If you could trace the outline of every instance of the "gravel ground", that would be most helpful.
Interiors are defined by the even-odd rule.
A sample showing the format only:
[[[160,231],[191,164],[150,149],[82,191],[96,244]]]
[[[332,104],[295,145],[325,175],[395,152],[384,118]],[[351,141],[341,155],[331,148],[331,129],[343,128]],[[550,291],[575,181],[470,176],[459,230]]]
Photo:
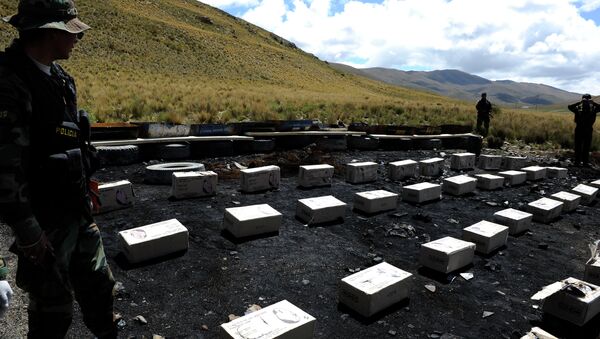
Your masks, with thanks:
[[[114,305],[126,323],[120,333],[123,338],[161,335],[170,338],[218,338],[220,324],[228,321],[228,314],[242,315],[252,303],[265,307],[285,298],[316,318],[315,338],[518,338],[534,326],[540,326],[558,336],[568,338],[598,338],[600,331],[600,317],[595,318],[583,330],[544,315],[530,297],[542,287],[570,276],[582,279],[588,252],[587,244],[600,238],[598,203],[582,207],[549,224],[533,223],[531,231],[518,237],[510,236],[506,247],[489,256],[476,256],[472,265],[461,271],[474,273],[474,278],[468,282],[455,273],[445,276],[434,275],[421,268],[418,262],[419,245],[446,236],[461,237],[461,229],[484,219],[491,220],[494,212],[510,207],[522,209],[527,203],[586,181],[600,179],[598,169],[569,167],[568,179],[551,179],[496,191],[481,191],[462,197],[445,196],[439,201],[421,205],[400,202],[396,210],[367,217],[350,209],[354,193],[378,189],[400,192],[400,184],[387,180],[384,163],[405,159],[419,160],[441,155],[436,151],[322,153],[306,149],[275,154],[199,160],[209,169],[219,172],[219,191],[216,197],[174,201],[167,200],[169,186],[151,186],[143,183],[144,164],[106,168],[95,175],[100,181],[131,180],[137,197],[135,207],[96,216],[115,278],[123,285]],[[378,257],[413,274],[410,298],[384,313],[365,320],[337,303],[338,282],[352,270],[372,266]],[[189,250],[184,254],[133,267],[124,264],[119,255],[117,236],[119,231],[176,217],[190,232]],[[285,216],[279,234],[241,242],[233,241],[221,233],[224,208],[267,202]],[[294,217],[297,199],[331,194],[349,205],[344,223],[309,228]],[[277,191],[255,194],[240,194],[237,163],[244,165],[278,164],[282,169],[281,187]],[[333,186],[302,191],[297,188],[296,177],[298,164],[330,163],[336,167]],[[16,288],[12,309],[0,323],[0,338],[22,337],[26,332],[26,295]],[[378,182],[355,185],[344,182],[342,165],[353,160],[375,161],[381,164]],[[529,153],[531,159],[544,165],[569,165],[566,161],[549,153]],[[412,179],[402,185],[424,181],[436,182],[458,173],[448,170],[451,151],[444,151],[447,166],[442,177]],[[77,313],[69,336],[75,338],[91,337]],[[6,225],[0,225],[0,253],[5,254],[11,239]],[[132,319],[140,314],[149,322],[144,325]],[[518,149],[485,152],[518,154]],[[8,254],[9,264],[14,274],[15,257]],[[425,288],[428,284],[436,286],[435,293]],[[484,319],[483,311],[494,313]],[[12,274],[8,280],[15,285]]]

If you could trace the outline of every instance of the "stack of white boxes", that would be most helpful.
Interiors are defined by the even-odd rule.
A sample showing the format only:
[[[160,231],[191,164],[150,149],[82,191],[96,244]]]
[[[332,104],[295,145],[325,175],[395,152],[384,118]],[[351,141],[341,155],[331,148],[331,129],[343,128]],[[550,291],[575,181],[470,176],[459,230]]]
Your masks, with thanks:
[[[278,232],[283,219],[283,215],[266,203],[257,205],[229,208],[225,209],[223,228],[236,238],[240,238],[258,235],[262,234]]]
[[[476,251],[484,254],[488,254],[506,245],[509,232],[509,228],[508,227],[484,220],[463,229],[462,239],[476,244]]]
[[[342,279],[339,289],[339,302],[347,306],[355,311],[365,317],[369,317],[408,297],[410,289],[410,278],[412,274],[397,268],[385,262],[384,262],[359,272],[346,277]]]
[[[580,195],[582,197],[581,202],[581,204],[591,204],[596,198],[599,188],[594,187],[582,184],[580,184],[570,190],[574,194]]]
[[[327,186],[332,184],[332,180],[334,173],[334,167],[330,165],[324,164],[318,165],[305,165],[299,167],[298,182],[299,186],[306,188],[314,187]]]
[[[242,192],[249,193],[274,189],[279,188],[280,180],[280,168],[277,166],[265,166],[254,168],[241,170],[241,188]]]
[[[501,168],[502,162],[502,156],[496,155],[480,155],[479,158],[478,166],[480,169],[489,170],[497,170]]]
[[[505,181],[504,177],[490,174],[478,174],[474,176],[477,178],[477,187],[481,189],[488,190],[493,190],[504,187],[504,181]]]
[[[562,209],[563,203],[559,201],[547,198],[542,198],[528,204],[528,211],[533,214],[533,220],[544,223],[550,222],[560,216]]]
[[[444,192],[457,196],[472,192],[475,190],[477,183],[477,179],[470,177],[466,175],[461,175],[452,177],[443,180],[442,188]]]
[[[298,200],[296,211],[296,216],[301,220],[309,224],[316,224],[330,222],[344,218],[347,204],[339,200],[332,196],[323,196],[312,198],[302,199]]]
[[[569,171],[565,168],[553,167],[546,167],[546,173],[548,178],[566,178]]]
[[[221,325],[220,337],[224,339],[273,338],[313,339],[314,334],[316,319],[309,314],[287,301],[287,299],[243,316]]]
[[[397,209],[396,208],[398,200],[398,194],[390,192],[383,190],[376,190],[374,191],[362,192],[354,194],[354,208],[365,213],[371,214],[389,210]]]
[[[138,263],[188,249],[188,230],[176,219],[169,220],[140,227],[119,232],[119,240],[122,251],[125,256],[130,263]]]
[[[472,153],[456,153],[451,156],[451,170],[458,170],[473,169],[475,166],[476,155]]]
[[[370,182],[377,180],[377,174],[378,164],[374,162],[358,162],[356,163],[350,163],[346,165],[346,180],[350,183],[356,184]]]
[[[178,199],[198,197],[211,196],[216,194],[217,189],[218,175],[212,171],[204,171],[202,172],[175,172],[172,174],[171,197]]]
[[[451,237],[446,237],[421,245],[419,260],[420,264],[430,269],[446,274],[459,269],[472,263],[476,246],[474,243],[465,241]]]
[[[594,181],[589,183],[588,185],[593,187],[600,188],[600,180],[596,180]]]
[[[443,172],[444,162],[444,158],[432,158],[420,161],[419,162],[419,166],[420,174],[424,176],[440,176]]]
[[[503,169],[512,170],[516,170],[525,167],[527,159],[526,157],[510,156],[504,156],[502,162],[502,167]]]
[[[402,188],[402,200],[408,202],[417,203],[421,203],[436,200],[441,198],[441,186],[438,184],[424,182],[422,183],[406,186]]]
[[[530,167],[525,167],[521,169],[521,171],[526,172],[527,178],[527,180],[531,181],[535,181],[544,179],[546,176],[546,169],[545,167],[535,166],[528,166]]]
[[[504,177],[505,179],[505,184],[509,186],[516,186],[525,183],[527,174],[525,172],[513,170],[510,170],[506,171],[498,172],[498,175]]]
[[[115,182],[102,184],[98,186],[100,207],[98,211],[94,212],[101,213],[126,208],[133,206],[134,202],[134,194],[132,185],[127,179]]]
[[[551,198],[555,200],[563,202],[562,214],[563,213],[570,212],[576,209],[580,203],[581,201],[581,196],[567,192],[562,191],[551,195]]]
[[[509,234],[513,235],[521,233],[529,229],[533,217],[534,216],[530,213],[525,212],[510,208],[494,213],[494,220],[498,223],[509,227]]]
[[[595,285],[581,280],[570,277],[558,283],[556,288],[556,292],[545,298],[543,306],[543,311],[556,317],[570,322],[578,326],[583,326],[590,320],[600,313],[600,286]],[[581,295],[576,294],[565,288],[563,288],[569,285],[573,286]]]
[[[399,181],[405,178],[411,178],[417,176],[417,162],[413,160],[403,160],[389,163],[389,176],[391,180]]]

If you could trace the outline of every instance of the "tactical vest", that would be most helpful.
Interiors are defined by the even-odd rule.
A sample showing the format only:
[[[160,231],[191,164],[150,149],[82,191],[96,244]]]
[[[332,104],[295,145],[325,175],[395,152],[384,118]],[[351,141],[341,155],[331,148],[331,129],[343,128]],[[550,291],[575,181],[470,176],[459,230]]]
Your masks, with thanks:
[[[64,211],[73,210],[89,214],[89,200],[87,188],[86,166],[84,166],[85,144],[81,137],[77,107],[75,83],[73,79],[57,65],[51,65],[51,77],[41,71],[18,47],[13,45],[7,52],[9,63],[14,66],[13,70],[24,83],[31,96],[29,102],[23,102],[23,112],[30,110],[29,120],[24,122],[30,126],[30,162],[27,173],[32,205],[38,219],[46,219],[49,224]],[[45,220],[39,220],[42,224]]]

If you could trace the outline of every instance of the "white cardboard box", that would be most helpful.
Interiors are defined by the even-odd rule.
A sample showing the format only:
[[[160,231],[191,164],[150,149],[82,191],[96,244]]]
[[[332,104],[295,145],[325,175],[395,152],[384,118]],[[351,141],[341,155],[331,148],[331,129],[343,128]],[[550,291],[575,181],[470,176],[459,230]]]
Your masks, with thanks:
[[[494,220],[498,223],[509,227],[509,234],[513,235],[515,234],[519,234],[530,228],[531,222],[533,217],[534,216],[530,213],[525,212],[511,208],[503,210],[494,213]]]
[[[404,299],[408,297],[410,289],[410,278],[412,274],[395,267],[388,263],[384,262],[346,277],[342,279],[339,289],[339,302],[347,306],[365,317],[369,317]]]
[[[525,335],[520,338],[522,339],[558,339],[560,338],[554,336],[549,333],[538,327],[533,327],[530,331],[530,332]]]
[[[600,312],[600,286],[595,285],[581,280],[570,277],[558,283],[558,285],[554,288],[559,290],[544,299],[543,311],[554,316],[572,323],[579,326],[585,325],[586,323]],[[577,295],[564,288],[567,284],[573,287],[571,288],[578,291],[584,295],[581,296]],[[547,286],[551,288],[557,283]]]
[[[582,184],[580,184],[575,187],[571,189],[571,192],[575,194],[579,195],[582,197],[581,202],[581,204],[588,204],[592,203],[595,199],[597,195],[599,189],[598,188]]]
[[[460,195],[472,192],[475,190],[477,183],[477,179],[464,175],[461,175],[452,177],[443,180],[442,188],[444,192],[454,195]]]
[[[377,174],[378,164],[374,162],[358,162],[356,163],[350,163],[346,165],[346,180],[351,183],[356,184],[370,182],[377,180]]]
[[[569,193],[569,192],[562,191],[551,195],[552,199],[563,202],[563,206],[562,211],[563,213],[572,211],[576,209],[579,205],[581,201],[581,196],[576,194]]]
[[[600,253],[596,253],[594,257],[588,260],[585,267],[585,271],[584,280],[588,282],[593,284],[600,285]]]
[[[496,155],[483,155],[483,154],[479,156],[478,167],[485,170],[496,170],[501,168],[502,162],[502,156]]]
[[[504,156],[502,162],[502,168],[505,169],[510,170],[514,170],[522,168],[526,166],[527,157],[509,156]]]
[[[280,168],[277,166],[264,166],[255,168],[241,170],[241,190],[246,193],[275,189],[279,188],[280,180]]]
[[[546,169],[545,167],[535,166],[531,166],[522,168],[521,167],[521,171],[526,172],[527,178],[527,180],[531,181],[535,181],[544,179],[546,176]]]
[[[548,178],[566,178],[568,174],[568,170],[566,168],[552,167],[547,167],[546,169],[546,173]]]
[[[425,160],[419,161],[420,174],[424,176],[438,176],[442,174],[443,170],[444,162],[444,158],[431,158]]]
[[[301,220],[309,224],[316,224],[335,221],[344,217],[345,215],[347,204],[330,195],[329,196],[325,196],[303,199],[298,200],[296,211],[296,216]]]
[[[533,220],[544,223],[549,222],[560,216],[562,209],[563,203],[559,201],[547,198],[542,198],[528,204],[528,211],[533,214]]]
[[[593,187],[600,188],[600,180],[596,180],[594,181],[589,183],[588,185]]]
[[[446,237],[422,245],[420,251],[419,262],[424,266],[436,271],[441,272],[446,274],[461,268],[472,263],[476,246],[474,243],[465,241],[451,237]]]
[[[441,186],[438,184],[423,182],[425,183],[420,183],[402,187],[402,200],[404,201],[416,203],[421,203],[429,201],[436,200],[441,198]]]
[[[130,263],[137,263],[188,249],[188,229],[175,219],[168,220],[119,232],[119,239],[122,251],[127,259]]]
[[[473,169],[475,166],[476,155],[472,153],[456,153],[451,156],[451,169],[456,170]]]
[[[298,182],[299,186],[307,188],[312,187],[327,186],[332,184],[332,180],[334,173],[334,167],[330,165],[324,164],[318,165],[307,165],[299,167]]]
[[[224,220],[223,226],[225,230],[229,231],[234,237],[239,238],[269,233],[278,232],[282,222],[283,218],[282,214],[267,204],[254,205],[230,208],[225,209]]]
[[[509,232],[509,228],[508,227],[484,220],[463,229],[462,239],[476,244],[476,251],[484,254],[488,254],[501,247],[506,245]]]
[[[474,176],[477,178],[477,187],[481,189],[490,190],[499,189],[497,188],[502,188],[504,185],[505,177],[489,174],[478,174]]]
[[[122,180],[120,181],[102,184],[98,186],[100,207],[98,212],[101,213],[131,207],[134,203],[134,194],[132,184],[127,180]]]
[[[216,195],[217,189],[218,175],[212,171],[203,171],[201,172],[173,172],[172,177],[172,182],[170,195],[177,199],[208,196]]]
[[[286,300],[284,300],[221,325],[221,338],[226,339],[246,339],[250,338],[265,339],[312,339],[314,335],[315,325],[316,319],[300,309]]]
[[[504,177],[506,185],[510,186],[514,186],[519,185],[525,183],[525,182],[527,178],[527,173],[525,172],[513,170],[510,170],[506,171],[498,172],[498,175]]]
[[[375,190],[373,191],[362,192],[354,194],[354,208],[363,212],[368,213],[377,213],[383,211],[396,209],[398,200],[398,194],[390,192],[383,190]]]
[[[413,160],[403,160],[389,163],[389,175],[390,179],[398,181],[408,177],[416,177],[417,173],[417,162]]]

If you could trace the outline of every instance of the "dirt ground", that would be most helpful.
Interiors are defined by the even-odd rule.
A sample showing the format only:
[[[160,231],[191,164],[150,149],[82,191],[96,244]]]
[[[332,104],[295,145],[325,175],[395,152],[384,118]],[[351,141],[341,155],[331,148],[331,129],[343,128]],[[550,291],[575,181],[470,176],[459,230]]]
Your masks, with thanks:
[[[101,181],[132,180],[137,199],[134,207],[97,216],[115,278],[122,284],[114,306],[125,322],[120,337],[151,338],[154,333],[168,338],[218,338],[220,325],[228,320],[228,314],[242,315],[251,304],[264,306],[286,299],[316,318],[315,338],[519,338],[533,326],[539,326],[562,338],[599,338],[600,318],[596,317],[583,330],[543,315],[539,303],[529,300],[543,286],[568,277],[583,278],[584,262],[589,258],[588,244],[600,238],[600,205],[583,206],[549,224],[533,223],[531,231],[518,237],[510,236],[506,247],[490,256],[476,256],[473,265],[461,271],[474,273],[474,279],[466,281],[456,273],[445,276],[435,275],[421,268],[418,262],[419,245],[446,236],[461,237],[461,229],[484,219],[493,221],[492,213],[509,207],[523,209],[527,203],[587,181],[600,179],[600,170],[570,167],[568,179],[551,179],[496,191],[481,191],[462,197],[445,196],[440,201],[419,205],[400,202],[396,210],[372,216],[365,216],[351,210],[353,193],[378,189],[400,192],[401,185],[388,179],[384,164],[403,159],[419,160],[442,155],[447,159],[443,177],[408,180],[403,185],[424,181],[438,182],[457,173],[449,170],[449,156],[455,151],[358,152],[322,153],[307,149],[283,153],[198,160],[220,174],[218,192],[216,197],[174,201],[167,200],[170,187],[144,185],[144,164],[106,168],[95,175]],[[410,298],[392,309],[368,319],[362,318],[337,303],[338,282],[352,271],[368,267],[381,259],[413,274]],[[177,217],[190,231],[189,251],[181,255],[130,268],[120,259],[117,237],[119,231]],[[267,203],[285,215],[279,234],[236,243],[221,233],[224,208]],[[297,199],[332,194],[349,205],[344,223],[308,227],[294,217]],[[282,167],[281,187],[277,191],[255,194],[239,193],[238,168],[234,162],[244,165],[276,164]],[[297,188],[296,177],[298,164],[330,163],[336,167],[333,186],[306,190]],[[0,338],[22,337],[26,332],[26,296],[16,288],[13,307],[0,323]],[[355,185],[344,182],[343,165],[353,160],[380,162],[379,179],[374,183]],[[493,151],[484,149],[484,153],[526,153],[534,162],[544,165],[569,165],[565,159],[554,155],[515,150]],[[91,338],[78,313],[69,334],[73,338]],[[0,252],[5,255],[10,238],[6,225],[0,225]],[[132,319],[139,315],[147,319],[146,325]],[[436,285],[435,293],[425,288],[426,284]],[[9,254],[10,265],[14,267],[15,258]],[[484,311],[494,313],[484,319]]]

